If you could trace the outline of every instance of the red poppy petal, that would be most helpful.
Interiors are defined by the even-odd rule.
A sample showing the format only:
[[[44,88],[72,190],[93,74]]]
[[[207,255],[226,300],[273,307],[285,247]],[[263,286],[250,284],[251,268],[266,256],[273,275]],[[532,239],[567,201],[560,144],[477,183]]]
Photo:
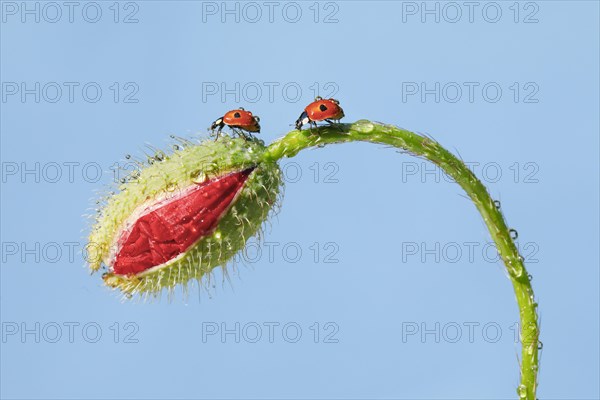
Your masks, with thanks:
[[[175,196],[138,218],[127,232],[125,232],[119,241],[119,249],[113,265],[114,273],[122,275],[137,274],[151,268],[165,263],[177,257],[200,239],[212,233],[221,218],[245,183],[253,168],[236,172],[190,187],[180,196]]]

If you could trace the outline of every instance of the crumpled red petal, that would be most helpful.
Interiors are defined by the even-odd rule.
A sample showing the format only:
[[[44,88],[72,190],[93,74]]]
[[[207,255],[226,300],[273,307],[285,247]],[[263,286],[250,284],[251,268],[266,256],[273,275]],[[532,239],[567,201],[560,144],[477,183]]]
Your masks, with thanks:
[[[218,224],[219,220],[228,209],[238,193],[243,187],[253,168],[236,172],[192,186],[184,191],[182,195],[174,196],[158,206],[151,206],[149,211],[143,214],[136,220],[128,231],[124,232],[118,244],[119,248],[115,258],[113,269],[115,274],[124,275],[137,274],[174,259],[203,237],[211,234]]]

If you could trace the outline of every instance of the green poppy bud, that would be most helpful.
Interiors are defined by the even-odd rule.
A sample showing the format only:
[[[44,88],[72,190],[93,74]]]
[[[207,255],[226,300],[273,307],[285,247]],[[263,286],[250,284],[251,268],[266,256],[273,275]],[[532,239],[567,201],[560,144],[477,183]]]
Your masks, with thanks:
[[[96,222],[89,237],[88,258],[90,270],[96,271],[103,267],[109,270],[102,276],[106,285],[119,289],[128,296],[135,294],[157,294],[164,288],[172,288],[179,284],[185,284],[192,279],[199,280],[218,266],[225,266],[237,252],[243,249],[248,239],[256,234],[277,202],[282,181],[281,172],[276,163],[260,161],[265,148],[261,140],[224,137],[217,141],[207,140],[202,143],[179,147],[171,154],[157,153],[150,163],[134,173],[120,185],[118,193],[108,198],[106,204],[100,211]]]

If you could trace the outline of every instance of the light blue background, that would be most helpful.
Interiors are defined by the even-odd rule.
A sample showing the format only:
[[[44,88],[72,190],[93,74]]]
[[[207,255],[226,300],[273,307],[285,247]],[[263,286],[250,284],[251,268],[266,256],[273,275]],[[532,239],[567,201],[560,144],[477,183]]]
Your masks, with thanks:
[[[518,242],[539,250],[527,264],[538,300],[543,342],[539,398],[599,398],[598,70],[598,3],[593,1],[520,3],[519,23],[514,23],[513,2],[498,3],[503,13],[497,24],[484,21],[479,4],[471,24],[465,14],[456,24],[402,14],[402,2],[335,2],[333,6],[320,2],[319,22],[314,23],[313,2],[298,3],[303,17],[295,24],[282,18],[280,2],[271,24],[265,14],[255,23],[203,14],[201,1],[141,1],[134,24],[113,23],[112,2],[101,2],[103,17],[97,24],[84,22],[78,7],[74,22],[20,22],[20,16],[2,15],[2,82],[99,82],[104,94],[98,103],[87,103],[78,91],[72,104],[65,96],[55,104],[11,95],[1,104],[1,154],[3,166],[55,162],[98,163],[107,171],[98,184],[84,181],[79,166],[72,184],[65,175],[56,183],[9,175],[2,184],[2,243],[46,243],[83,242],[90,223],[82,215],[93,211],[95,197],[112,181],[110,166],[128,153],[142,155],[144,142],[167,148],[169,135],[203,135],[211,122],[232,107],[243,106],[261,116],[263,140],[268,143],[286,132],[313,95],[310,86],[334,82],[348,122],[363,118],[391,123],[431,135],[468,161],[501,166],[502,178],[483,180],[505,211],[509,225],[519,231]],[[403,169],[422,166],[421,161],[376,145],[352,144],[302,152],[293,161],[303,174],[298,183],[287,183],[283,207],[264,240],[280,243],[273,262],[265,255],[232,271],[230,284],[217,274],[210,291],[193,289],[186,301],[178,291],[173,301],[123,303],[102,285],[99,273],[90,277],[80,256],[71,261],[64,253],[57,263],[4,253],[1,274],[1,319],[4,324],[80,323],[70,344],[65,327],[57,344],[13,334],[1,343],[1,396],[9,398],[516,398],[520,347],[512,336],[518,313],[511,286],[501,264],[486,262],[480,249],[491,239],[477,212],[455,184],[417,175],[401,177]],[[457,103],[402,96],[403,82],[461,82],[498,82],[504,93],[496,104],[484,100],[479,90],[471,104],[465,94]],[[265,328],[258,344],[213,336],[202,342],[202,323],[281,323],[271,344]],[[256,103],[203,95],[203,82],[279,83],[271,102],[265,90]],[[473,261],[464,254],[455,262],[402,255],[402,245],[413,242],[431,247],[477,242]],[[457,343],[414,335],[402,340],[403,325],[434,327],[439,321],[441,330],[458,324],[464,330]],[[112,101],[111,83],[137,83],[137,104]],[[324,263],[324,249],[315,263],[310,245],[336,242],[338,263]],[[509,86],[536,83],[538,103],[524,103],[524,90],[515,103]],[[297,343],[286,343],[279,328],[290,321],[299,324],[304,334]],[[104,333],[97,343],[85,342],[80,328],[88,322],[98,323]],[[297,263],[285,261],[280,250],[287,243],[298,243],[304,252]],[[303,93],[296,102],[280,95],[283,84],[297,82]],[[503,330],[497,343],[486,341],[481,328],[490,322]],[[124,343],[124,323],[137,323],[136,343]],[[336,343],[323,343],[326,322],[337,323]],[[324,183],[327,162],[337,166],[336,183]],[[535,182],[526,183],[524,164],[533,163]],[[337,23],[323,23],[324,15],[337,9]],[[313,343],[312,324],[321,323],[319,343]],[[114,343],[111,325],[120,323],[119,343]],[[522,23],[537,4],[536,23]],[[465,323],[477,323],[472,344]],[[313,163],[318,162],[321,173],[315,184]],[[514,163],[519,163],[520,177],[514,178]]]

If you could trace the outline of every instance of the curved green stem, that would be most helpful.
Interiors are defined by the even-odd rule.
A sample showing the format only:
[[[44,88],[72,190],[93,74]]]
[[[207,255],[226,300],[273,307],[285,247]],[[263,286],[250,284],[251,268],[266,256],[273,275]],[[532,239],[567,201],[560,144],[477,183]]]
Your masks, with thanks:
[[[536,304],[530,278],[523,264],[523,259],[519,254],[503,216],[484,186],[464,163],[432,139],[397,127],[375,123],[365,120],[361,120],[354,123],[323,127],[313,132],[309,130],[301,131],[293,131],[270,145],[262,157],[265,162],[275,162],[283,157],[291,157],[297,154],[300,150],[321,145],[357,141],[363,141],[393,146],[428,160],[437,165],[460,185],[472,200],[483,218],[507,270],[515,292],[520,312],[520,336],[522,344],[521,371],[521,382],[517,390],[520,399],[535,400],[537,383],[539,332],[537,318]]]

